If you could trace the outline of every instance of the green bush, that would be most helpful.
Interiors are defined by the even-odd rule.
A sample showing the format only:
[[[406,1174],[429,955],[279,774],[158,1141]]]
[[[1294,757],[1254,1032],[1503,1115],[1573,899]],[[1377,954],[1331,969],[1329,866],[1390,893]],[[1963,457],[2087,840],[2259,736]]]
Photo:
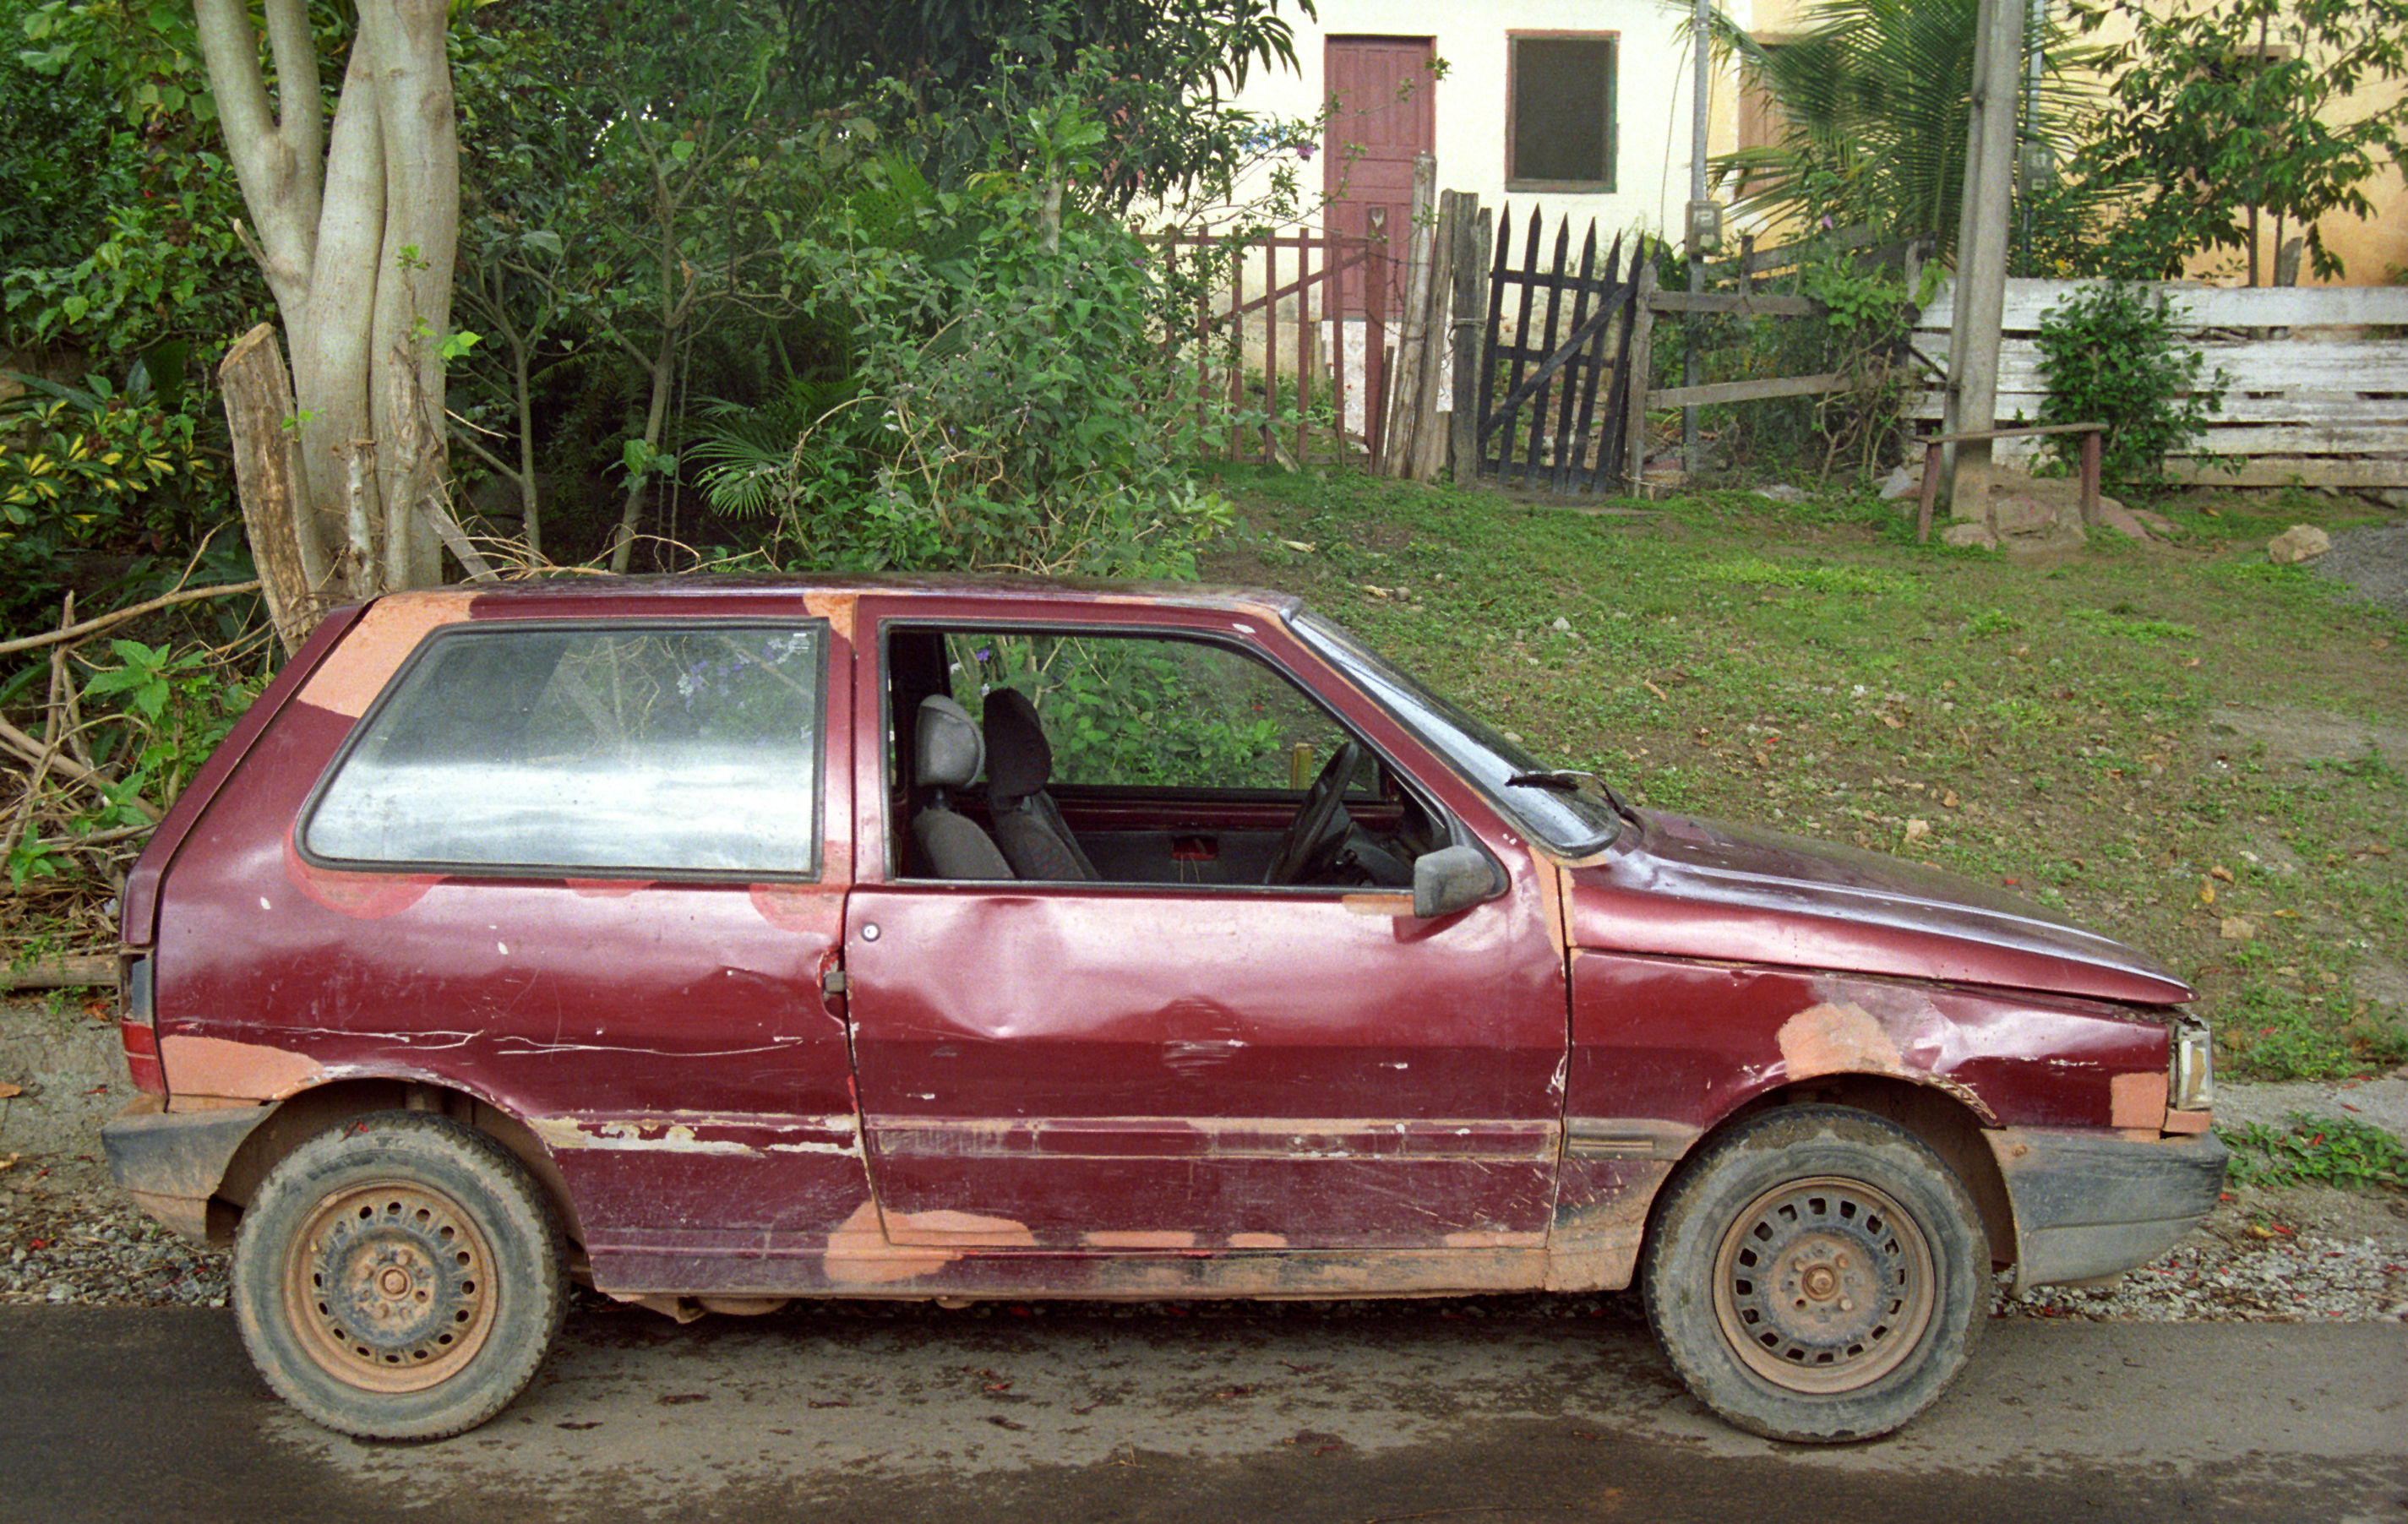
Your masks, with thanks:
[[[2103,479],[2113,491],[2147,494],[2169,486],[2166,457],[2183,452],[2205,433],[2209,417],[2220,411],[2228,375],[2220,370],[2208,377],[2204,356],[2180,341],[2173,310],[2163,294],[2117,281],[2081,290],[2043,316],[2036,337],[2047,396],[2042,410],[2042,422],[2104,421]],[[2070,465],[2079,448],[2078,435],[2049,436],[2048,447]]]
[[[2257,1122],[2224,1133],[2232,1149],[2229,1171],[2242,1183],[2280,1185],[2316,1180],[2341,1188],[2408,1189],[2408,1147],[2382,1129],[2354,1119],[2321,1118],[2294,1111],[2280,1131]]]
[[[1733,463],[1757,474],[1793,472],[1815,477],[1871,475],[1900,458],[1901,407],[1914,377],[1905,346],[1912,328],[1913,297],[1894,273],[1842,249],[1820,250],[1799,268],[1793,290],[1822,304],[1824,312],[1814,317],[1747,317],[1719,314],[1682,314],[1658,317],[1654,332],[1652,387],[1681,386],[1685,347],[1695,338],[1701,381],[1836,374],[1845,381],[1842,389],[1820,395],[1778,398],[1704,407],[1703,427],[1730,447]],[[1659,280],[1667,290],[1686,286],[1686,263],[1667,245],[1658,262]]]
[[[1018,137],[996,145],[993,168],[961,191],[939,190],[900,155],[873,165],[874,181],[791,249],[796,279],[849,318],[852,352],[844,375],[796,381],[767,407],[713,418],[696,452],[713,507],[731,516],[773,514],[767,553],[781,563],[849,569],[971,568],[1105,575],[1192,576],[1196,546],[1228,522],[1227,504],[1193,487],[1182,466],[1225,417],[1199,403],[1173,336],[1186,333],[1182,292],[1153,250],[1116,217],[1082,210],[1064,190],[1102,175],[1103,129],[1075,98],[1017,119]]]
[[[150,385],[146,367],[138,364],[123,387],[95,375],[79,389],[22,375],[15,379],[31,390],[0,406],[0,616],[13,619],[51,599],[63,582],[62,558],[77,550],[181,542],[222,483],[222,474],[201,438],[201,395],[192,390],[166,396]]]

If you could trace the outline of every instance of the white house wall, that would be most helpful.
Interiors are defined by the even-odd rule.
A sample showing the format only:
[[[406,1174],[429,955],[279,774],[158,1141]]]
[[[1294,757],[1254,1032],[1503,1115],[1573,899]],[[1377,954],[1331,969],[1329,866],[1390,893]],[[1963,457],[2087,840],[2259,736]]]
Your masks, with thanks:
[[[1446,66],[1435,88],[1435,148],[1440,188],[1475,192],[1487,207],[1544,205],[1551,222],[1562,211],[1598,218],[1601,231],[1632,228],[1678,232],[1689,192],[1691,64],[1684,26],[1688,7],[1634,0],[1319,0],[1317,24],[1291,12],[1301,74],[1256,70],[1236,102],[1247,109],[1282,118],[1311,118],[1322,106],[1325,39],[1331,36],[1428,36]],[[1616,190],[1610,193],[1507,192],[1508,32],[1614,33],[1618,38]],[[1307,188],[1318,192],[1322,176],[1317,160],[1299,165]]]

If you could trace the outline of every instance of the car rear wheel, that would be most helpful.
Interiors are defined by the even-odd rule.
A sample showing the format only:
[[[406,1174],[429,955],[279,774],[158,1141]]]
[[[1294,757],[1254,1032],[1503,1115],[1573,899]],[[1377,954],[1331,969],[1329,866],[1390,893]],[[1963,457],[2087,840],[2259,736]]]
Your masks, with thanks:
[[[490,1138],[456,1120],[426,1113],[380,1113],[353,1119],[304,1144],[271,1171],[243,1217],[236,1246],[232,1292],[245,1345],[270,1386],[308,1417],[334,1430],[367,1439],[423,1439],[457,1433],[486,1420],[514,1399],[540,1366],[566,1308],[566,1285],[558,1230],[549,1205],[517,1161]]]
[[[1782,1108],[1751,1119],[1690,1161],[1669,1186],[1648,1244],[1643,1275],[1648,1317],[1668,1356],[1699,1401],[1740,1427],[1780,1441],[1833,1442],[1870,1438],[1898,1429],[1937,1400],[1959,1372],[1986,1314],[1988,1251],[1976,1211],[1963,1185],[1930,1148],[1887,1119],[1842,1107],[1815,1105]]]

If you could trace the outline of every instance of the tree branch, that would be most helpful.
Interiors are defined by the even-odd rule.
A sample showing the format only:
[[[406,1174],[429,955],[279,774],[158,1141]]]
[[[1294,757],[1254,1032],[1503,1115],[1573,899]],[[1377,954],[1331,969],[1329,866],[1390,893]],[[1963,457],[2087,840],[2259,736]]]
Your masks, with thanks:
[[[30,766],[43,766],[106,797],[111,797],[121,782],[102,770],[89,767],[54,752],[5,720],[0,719],[0,745],[16,753]],[[122,801],[154,822],[161,819],[162,812],[144,799],[134,797]]]
[[[262,583],[255,579],[240,583],[182,590],[46,634],[0,641],[0,656],[65,641],[74,641],[166,607],[214,597],[234,596],[261,591]]]

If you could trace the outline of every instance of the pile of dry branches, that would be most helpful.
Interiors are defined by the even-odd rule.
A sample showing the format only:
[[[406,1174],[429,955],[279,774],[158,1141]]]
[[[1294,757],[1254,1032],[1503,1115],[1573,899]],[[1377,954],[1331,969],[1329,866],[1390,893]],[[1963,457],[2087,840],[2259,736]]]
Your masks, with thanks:
[[[113,907],[127,868],[171,800],[149,797],[127,782],[122,760],[140,754],[144,717],[86,705],[77,673],[101,664],[77,659],[86,646],[179,605],[257,593],[258,581],[202,587],[180,584],[166,594],[93,619],[78,620],[72,594],[64,603],[60,626],[47,633],[0,641],[0,662],[28,651],[47,651],[49,672],[39,714],[0,715],[0,863],[7,866],[0,900],[0,989],[102,982],[112,980]],[[266,634],[264,626],[204,652],[208,669],[255,661]],[[118,823],[94,824],[104,812]]]

